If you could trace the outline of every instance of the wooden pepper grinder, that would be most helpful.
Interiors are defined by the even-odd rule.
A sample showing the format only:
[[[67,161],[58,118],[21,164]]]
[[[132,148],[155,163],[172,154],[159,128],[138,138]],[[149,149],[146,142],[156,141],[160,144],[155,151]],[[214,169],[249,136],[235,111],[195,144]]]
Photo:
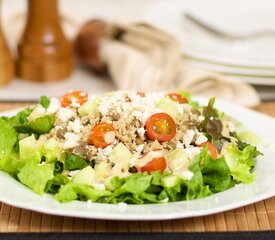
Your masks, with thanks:
[[[12,80],[14,73],[14,66],[13,62],[12,55],[5,41],[1,27],[1,22],[0,25],[0,86],[6,84]]]
[[[18,60],[17,67],[19,77],[23,79],[40,82],[47,82],[59,80],[66,78],[71,74],[73,67],[73,54],[72,45],[64,36],[61,26],[58,11],[58,0],[28,0],[28,10],[27,21],[24,32],[18,45]]]

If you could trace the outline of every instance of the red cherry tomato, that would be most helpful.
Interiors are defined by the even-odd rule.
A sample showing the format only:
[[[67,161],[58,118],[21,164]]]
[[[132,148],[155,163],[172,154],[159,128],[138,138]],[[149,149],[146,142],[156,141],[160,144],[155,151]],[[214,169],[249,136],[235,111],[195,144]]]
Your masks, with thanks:
[[[159,171],[163,172],[166,168],[167,165],[166,160],[164,157],[159,157],[161,158],[155,158],[140,169],[141,172],[145,172],[146,171],[150,173],[150,172],[155,171]]]
[[[81,105],[87,101],[88,99],[88,94],[86,92],[82,91],[73,91],[64,95],[60,98],[62,107],[66,107],[71,106],[71,105],[76,103],[80,105]]]
[[[145,97],[145,93],[143,92],[137,92],[137,96],[138,95],[141,97]]]
[[[150,116],[145,125],[147,137],[151,140],[157,140],[160,142],[171,141],[169,140],[173,139],[176,134],[176,125],[172,117],[169,115],[165,113],[157,113]]]
[[[167,94],[171,100],[172,100],[181,104],[183,104],[188,103],[188,99],[184,97],[180,94],[176,93],[170,93],[168,94]]]
[[[114,127],[110,124],[103,122],[98,124],[97,124],[92,128],[91,135],[89,139],[89,143],[94,145],[95,147],[100,148],[104,148],[111,144],[115,139],[115,131]]]
[[[208,148],[208,149],[212,158],[215,159],[219,158],[218,157],[218,153],[217,149],[215,145],[209,142],[206,142],[202,143],[198,146],[203,147],[205,147],[207,144]]]

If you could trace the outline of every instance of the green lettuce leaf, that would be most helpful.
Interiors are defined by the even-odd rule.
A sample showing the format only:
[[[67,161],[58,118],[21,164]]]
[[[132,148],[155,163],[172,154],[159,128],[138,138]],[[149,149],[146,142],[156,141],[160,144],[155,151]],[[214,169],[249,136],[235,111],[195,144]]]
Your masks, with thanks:
[[[80,170],[84,168],[89,165],[86,161],[86,160],[79,156],[74,154],[68,153],[67,152],[67,156],[65,160],[64,167],[65,170]]]
[[[203,160],[203,164],[201,165],[201,169],[203,176],[203,183],[209,185],[212,192],[220,192],[225,190],[231,187],[232,186],[231,175],[229,168],[226,163],[224,157],[215,160],[210,157],[212,156],[206,155]]]
[[[33,130],[39,134],[44,134],[49,132],[54,126],[55,120],[55,116],[53,115],[47,115],[34,119],[36,120],[31,121],[29,125],[32,130]]]
[[[69,178],[61,174],[58,174],[53,177],[55,178],[50,179],[47,183],[45,188],[45,192],[53,193],[57,193],[59,189],[62,185],[65,185],[69,183],[70,182]]]
[[[200,166],[201,160],[206,156],[208,151],[207,147],[203,149],[199,155],[197,155],[193,161],[193,162],[189,168],[189,170],[193,172],[194,175],[193,176],[189,182],[188,180],[188,185],[186,197],[186,200],[190,200],[194,199],[203,198],[212,194],[211,190],[210,190],[208,185],[204,185],[202,172]]]
[[[237,146],[232,143],[227,147],[224,156],[225,154],[225,160],[231,172],[231,174],[235,180],[245,183],[251,183],[255,178],[255,174],[251,172],[252,169],[255,165],[254,159],[258,154],[257,148],[253,146],[249,145],[245,146],[242,150],[239,150]]]
[[[12,175],[15,176],[23,166],[25,163],[19,159],[18,148],[18,139],[17,134],[12,125],[7,119],[0,118],[0,130],[1,128],[0,135],[0,169],[3,170]]]
[[[61,186],[58,192],[55,196],[55,200],[56,199],[61,202],[68,202],[70,201],[79,199],[85,201],[89,200],[96,201],[103,197],[107,197],[111,195],[111,192],[106,190],[97,189],[93,189],[92,187],[88,185],[72,183],[72,182],[65,185]]]
[[[46,109],[49,107],[50,103],[50,99],[46,96],[41,96],[39,100],[39,103]]]
[[[44,165],[36,164],[26,164],[18,174],[18,178],[20,181],[22,183],[30,188],[35,192],[39,194],[43,194],[45,192],[45,188],[48,181],[54,177],[53,170],[54,172],[54,165],[52,164],[42,164]]]

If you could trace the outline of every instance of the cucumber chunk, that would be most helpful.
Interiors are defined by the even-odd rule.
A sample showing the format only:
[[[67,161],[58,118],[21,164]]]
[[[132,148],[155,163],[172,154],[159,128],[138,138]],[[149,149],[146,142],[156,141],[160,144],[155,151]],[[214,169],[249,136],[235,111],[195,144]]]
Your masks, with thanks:
[[[177,119],[179,115],[179,111],[177,105],[176,107],[176,103],[172,101],[169,97],[165,97],[158,103],[157,103],[156,107],[158,108],[169,115],[176,120]]]

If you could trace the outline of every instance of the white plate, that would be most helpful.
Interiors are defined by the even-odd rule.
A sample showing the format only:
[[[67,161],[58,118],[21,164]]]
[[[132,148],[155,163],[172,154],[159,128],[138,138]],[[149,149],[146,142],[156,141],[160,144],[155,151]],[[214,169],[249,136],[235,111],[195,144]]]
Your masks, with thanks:
[[[216,213],[232,209],[256,202],[270,197],[275,196],[275,189],[274,185],[275,179],[275,163],[274,159],[275,153],[275,120],[265,115],[222,101],[217,101],[217,107],[221,110],[234,117],[245,125],[247,129],[252,130],[263,140],[260,149],[265,155],[257,159],[257,164],[255,168],[255,172],[257,177],[253,183],[248,185],[241,184],[224,192],[216,194],[206,198],[197,200],[162,204],[132,205],[126,205],[122,204],[116,205],[95,203],[89,204],[85,202],[75,201],[69,203],[63,204],[56,201],[48,194],[41,196],[34,193],[29,189],[18,182],[5,173],[0,171],[0,201],[18,207],[44,213],[56,215],[97,219],[120,220],[159,220],[183,218],[207,215]],[[17,111],[12,111],[1,114],[10,115],[14,115]],[[206,103],[206,99],[199,99],[201,102]]]
[[[226,32],[236,34],[251,33],[262,30],[275,30],[274,24],[275,20],[275,2],[272,0],[239,0],[234,2],[227,0],[207,0],[209,1],[199,0],[188,1],[174,0],[173,2],[166,0],[156,1],[144,12],[144,18],[159,27],[175,35],[182,45],[182,50],[184,54],[200,59],[238,66],[258,67],[275,69],[275,36],[258,38],[257,39],[228,41],[216,37],[203,31],[197,27],[184,21],[184,12],[189,12],[203,21],[213,26]]]

